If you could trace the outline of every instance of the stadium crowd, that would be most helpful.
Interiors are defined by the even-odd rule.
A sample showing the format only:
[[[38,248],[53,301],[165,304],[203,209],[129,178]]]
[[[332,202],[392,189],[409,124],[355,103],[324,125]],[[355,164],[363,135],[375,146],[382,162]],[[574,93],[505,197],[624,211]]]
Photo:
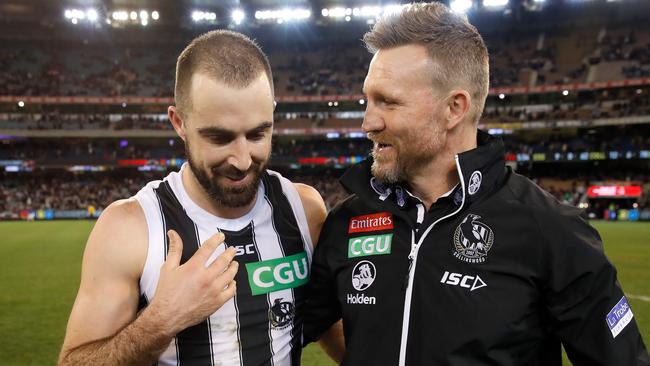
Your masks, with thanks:
[[[73,173],[69,172],[17,174],[4,174],[0,186],[0,219],[18,219],[22,210],[87,210],[91,208],[100,211],[113,201],[132,196],[149,181],[162,178],[165,173],[142,172],[122,169],[118,171],[92,173]],[[576,206],[589,202],[587,195],[587,186],[594,184],[638,184],[638,182],[650,182],[650,177],[645,175],[632,175],[620,179],[588,177],[570,178],[544,177],[534,178],[534,181],[563,203]],[[337,181],[341,170],[320,170],[312,173],[284,171],[282,173],[294,181],[308,184],[313,186],[324,196],[328,210],[348,195]],[[614,201],[621,208],[632,208],[634,203],[639,210],[650,210],[650,183],[642,183],[644,194],[637,200]],[[609,207],[613,201],[594,200],[588,211],[593,213],[598,217],[602,217],[602,210]]]
[[[548,122],[566,120],[592,121],[598,119],[611,119],[638,116],[650,116],[650,88],[632,88],[630,89],[605,89],[594,93],[586,100],[579,98],[567,100],[559,99],[551,102],[537,103],[531,102],[526,104],[512,103],[507,100],[493,100],[486,107],[480,123],[505,123]],[[172,131],[166,113],[74,113],[64,112],[52,106],[41,112],[19,113],[0,113],[0,130],[104,130],[108,131],[139,130]],[[360,128],[362,115],[360,110],[349,112],[343,119],[339,110],[312,112],[276,112],[274,117],[276,128]]]
[[[46,44],[23,42],[0,49],[0,95],[78,96],[83,95],[112,96],[170,96],[173,89],[175,58],[170,56],[178,54],[183,44],[129,45],[84,43],[80,48],[78,44],[71,45],[63,41]],[[587,28],[569,35],[539,34],[499,34],[485,37],[491,56],[491,87],[498,87],[571,83],[587,81],[588,68],[595,65],[618,68],[609,78],[617,79],[643,77],[650,74],[650,30],[613,30],[609,34],[600,29]],[[268,53],[275,74],[276,94],[281,95],[323,95],[359,93],[371,55],[362,48],[359,42],[331,42],[299,46],[262,45]],[[623,65],[615,63],[622,60],[629,61]]]

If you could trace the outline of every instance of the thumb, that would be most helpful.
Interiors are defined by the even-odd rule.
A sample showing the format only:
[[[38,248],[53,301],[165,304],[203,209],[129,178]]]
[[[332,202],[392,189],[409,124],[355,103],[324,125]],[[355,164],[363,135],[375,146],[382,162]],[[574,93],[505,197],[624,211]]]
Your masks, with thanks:
[[[173,230],[169,230],[167,233],[169,240],[169,246],[167,256],[165,263],[169,266],[173,268],[179,266],[183,250],[183,245],[182,240],[177,232]]]

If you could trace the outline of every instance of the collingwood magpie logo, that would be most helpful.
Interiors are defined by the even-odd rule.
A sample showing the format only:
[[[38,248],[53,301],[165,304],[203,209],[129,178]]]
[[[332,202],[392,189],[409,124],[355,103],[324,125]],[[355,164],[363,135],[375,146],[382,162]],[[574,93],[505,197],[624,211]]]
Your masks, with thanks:
[[[474,171],[470,177],[468,188],[468,193],[471,195],[475,195],[473,194],[477,193],[480,188],[482,181],[482,174],[481,172],[477,170],[478,171]]]
[[[470,263],[481,263],[485,262],[487,255],[493,244],[494,240],[494,234],[491,228],[482,222],[478,221],[482,216],[473,214],[469,214],[456,229],[454,235],[454,251],[453,255],[460,260]]]
[[[364,260],[356,264],[353,270],[352,275],[352,283],[354,288],[358,291],[362,291],[366,289],[372,285],[376,276],[376,269],[373,263],[369,261]]]
[[[290,302],[283,302],[281,297],[280,299],[275,299],[274,304],[269,310],[268,314],[270,322],[272,327],[276,329],[283,329],[289,326],[294,317],[295,313],[295,306]]]

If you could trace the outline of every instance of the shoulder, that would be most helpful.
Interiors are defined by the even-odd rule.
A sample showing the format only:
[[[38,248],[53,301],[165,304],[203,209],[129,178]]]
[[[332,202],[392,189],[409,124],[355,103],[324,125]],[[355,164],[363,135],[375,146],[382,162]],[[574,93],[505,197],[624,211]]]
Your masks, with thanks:
[[[148,229],[145,214],[139,202],[134,197],[113,202],[102,212],[89,237],[84,255],[84,263],[103,263],[108,267],[123,271],[127,274],[140,277],[146,258],[148,242]]]
[[[327,215],[326,207],[323,199],[320,193],[314,187],[301,183],[293,183],[294,186],[300,197],[308,222],[318,224],[316,225],[321,226]]]
[[[601,238],[598,233],[588,222],[584,211],[573,206],[562,203],[553,196],[528,179],[518,174],[513,174],[508,185],[514,198],[523,205],[537,227],[540,237],[544,239],[549,247],[557,247],[562,250],[570,251],[571,249],[588,248],[597,252],[602,252]]]

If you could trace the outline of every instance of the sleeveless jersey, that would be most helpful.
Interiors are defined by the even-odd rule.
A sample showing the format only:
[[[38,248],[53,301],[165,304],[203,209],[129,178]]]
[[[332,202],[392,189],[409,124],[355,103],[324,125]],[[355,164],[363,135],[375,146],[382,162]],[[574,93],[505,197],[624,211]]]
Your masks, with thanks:
[[[190,258],[205,240],[219,231],[225,233],[225,247],[233,246],[238,251],[235,259],[240,265],[236,277],[238,293],[205,321],[179,332],[158,360],[158,365],[299,365],[302,346],[302,310],[305,300],[305,285],[308,281],[313,247],[304,210],[298,193],[291,182],[277,173],[269,170],[264,172],[252,210],[240,218],[234,219],[219,218],[202,209],[191,200],[184,188],[181,177],[182,171],[188,168],[185,164],[179,172],[173,172],[161,181],[151,181],[134,196],[144,210],[148,227],[148,251],[144,270],[140,280],[141,307],[153,298],[159,277],[160,268],[166,257],[169,245],[166,230],[175,229],[183,240],[182,264]],[[215,257],[226,249],[221,244],[211,258]]]

